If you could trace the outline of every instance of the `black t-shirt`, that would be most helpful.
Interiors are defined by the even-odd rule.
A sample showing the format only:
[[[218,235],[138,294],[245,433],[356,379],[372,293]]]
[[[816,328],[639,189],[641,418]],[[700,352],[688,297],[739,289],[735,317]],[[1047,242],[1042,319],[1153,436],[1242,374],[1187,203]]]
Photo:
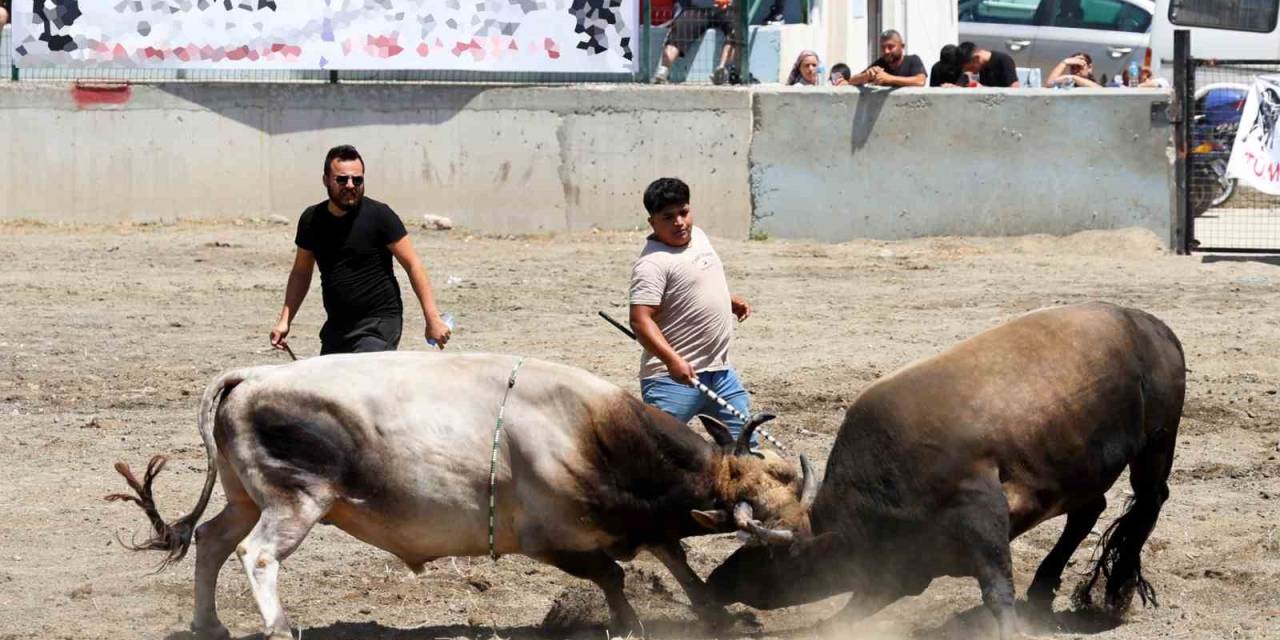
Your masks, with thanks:
[[[400,317],[402,313],[400,291],[392,266],[392,255],[387,246],[408,234],[401,220],[386,204],[365,197],[358,208],[340,217],[330,214],[327,201],[307,208],[299,220],[295,242],[298,247],[312,251],[320,271],[324,307],[331,322],[342,324],[372,317]]]
[[[991,87],[1009,87],[1018,81],[1016,70],[1016,65],[1012,57],[1002,52],[992,51],[991,56],[986,66],[979,71],[979,83],[984,86]]]
[[[900,77],[912,77],[917,75],[926,73],[923,63],[919,57],[911,54],[903,55],[903,57],[896,68],[888,63],[884,57],[879,58],[872,63],[870,67],[878,66],[892,75]]]
[[[959,68],[941,61],[934,64],[931,69],[929,75],[929,86],[934,87],[939,87],[946,83],[955,84],[959,84],[963,71]]]

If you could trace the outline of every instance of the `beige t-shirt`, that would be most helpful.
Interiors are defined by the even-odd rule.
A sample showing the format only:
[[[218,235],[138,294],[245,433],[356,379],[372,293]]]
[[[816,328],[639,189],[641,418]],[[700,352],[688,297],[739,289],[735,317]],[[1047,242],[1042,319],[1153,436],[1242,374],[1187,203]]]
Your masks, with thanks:
[[[655,320],[661,332],[676,353],[685,359],[696,372],[725,370],[729,368],[728,354],[734,331],[734,317],[731,310],[730,295],[722,263],[703,231],[695,226],[692,231],[689,243],[683,247],[671,247],[651,237],[633,266],[629,304],[659,307]],[[640,379],[668,375],[665,363],[645,350],[641,358]]]

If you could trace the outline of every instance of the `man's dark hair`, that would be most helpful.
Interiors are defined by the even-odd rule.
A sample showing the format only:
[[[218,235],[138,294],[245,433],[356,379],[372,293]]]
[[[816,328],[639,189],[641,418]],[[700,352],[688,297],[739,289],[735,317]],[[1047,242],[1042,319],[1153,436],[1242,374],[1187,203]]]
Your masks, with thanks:
[[[852,77],[851,69],[846,63],[838,63],[833,65],[830,71],[831,76],[838,74],[846,80],[848,80]]]
[[[963,68],[967,59],[962,59],[960,48],[953,44],[947,44],[940,49],[939,62],[931,71],[931,86],[940,86],[944,84],[958,84],[963,73]]]
[[[644,192],[643,203],[647,212],[652,215],[671,205],[684,205],[690,203],[690,190],[687,184],[678,178],[664,177],[656,180],[649,185]]]
[[[324,165],[324,176],[330,175],[332,161],[335,159],[345,161],[359,160],[364,167],[363,159],[355,147],[351,145],[340,145],[332,148],[327,152]]]
[[[957,57],[961,64],[967,64],[971,61],[975,51],[978,49],[973,42],[961,42],[957,48]]]
[[[898,41],[903,43],[905,42],[900,32],[894,29],[887,29],[882,32],[879,37],[881,42],[892,39],[896,39]]]

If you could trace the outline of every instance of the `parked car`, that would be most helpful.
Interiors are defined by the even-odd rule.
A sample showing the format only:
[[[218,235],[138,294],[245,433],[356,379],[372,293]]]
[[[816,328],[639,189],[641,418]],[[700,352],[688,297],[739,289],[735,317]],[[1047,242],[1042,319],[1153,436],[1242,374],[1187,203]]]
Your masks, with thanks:
[[[1155,3],[1150,0],[959,0],[959,37],[961,41],[971,41],[981,48],[1008,53],[1019,67],[1038,68],[1046,79],[1056,63],[1074,53],[1083,51],[1091,56],[1097,78],[1104,83],[1123,72],[1132,60],[1142,66],[1148,56]]]

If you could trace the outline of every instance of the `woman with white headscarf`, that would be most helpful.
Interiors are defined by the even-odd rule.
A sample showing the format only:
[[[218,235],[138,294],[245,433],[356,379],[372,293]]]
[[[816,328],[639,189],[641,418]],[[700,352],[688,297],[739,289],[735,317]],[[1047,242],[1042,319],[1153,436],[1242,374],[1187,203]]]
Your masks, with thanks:
[[[811,50],[803,50],[798,56],[788,77],[787,85],[817,86],[820,82],[818,71],[820,61],[817,53]]]

